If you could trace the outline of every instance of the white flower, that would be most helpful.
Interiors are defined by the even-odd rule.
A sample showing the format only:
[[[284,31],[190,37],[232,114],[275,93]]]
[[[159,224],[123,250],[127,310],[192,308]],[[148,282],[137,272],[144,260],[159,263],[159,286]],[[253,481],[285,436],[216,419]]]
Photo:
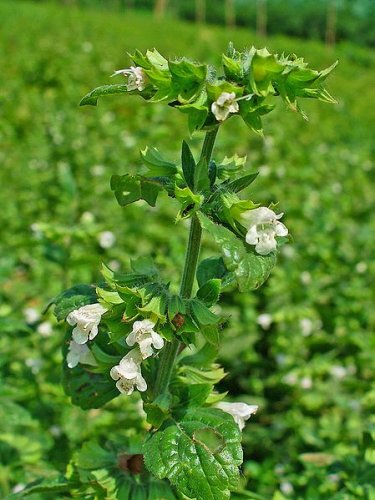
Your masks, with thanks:
[[[68,367],[72,368],[76,367],[79,363],[88,365],[97,366],[97,363],[93,355],[89,349],[86,344],[79,344],[72,340],[69,345],[69,350],[66,359]]]
[[[313,322],[308,318],[302,318],[299,323],[300,325],[301,331],[303,336],[309,336],[313,332],[314,326]]]
[[[19,493],[23,491],[25,489],[26,485],[22,483],[19,483],[15,485],[12,490],[12,493]]]
[[[117,381],[116,386],[120,392],[130,396],[133,392],[135,387],[141,392],[147,391],[147,384],[142,376],[140,366],[142,359],[138,349],[134,349],[122,358],[118,365],[114,366],[110,371],[110,375],[112,379]]]
[[[285,495],[289,495],[293,493],[294,490],[293,485],[289,482],[285,481],[280,484],[280,489]]]
[[[283,213],[276,215],[276,213],[270,209],[265,207],[260,207],[246,212],[242,215],[248,225],[248,230],[246,236],[246,241],[248,244],[255,245],[255,251],[261,255],[266,255],[276,249],[277,243],[274,236],[285,236],[288,234],[288,230],[283,223],[279,222],[279,220],[283,215]]]
[[[357,263],[355,268],[357,272],[361,274],[366,272],[367,270],[367,264],[364,262],[360,262],[358,263]]]
[[[245,427],[245,421],[249,419],[251,415],[255,413],[258,409],[258,405],[248,405],[245,403],[240,402],[236,403],[222,402],[216,403],[216,407],[231,415],[234,419],[235,423],[239,426],[240,431]]]
[[[310,389],[312,387],[313,383],[311,377],[306,376],[302,378],[300,382],[300,386],[304,389]]]
[[[80,218],[80,221],[84,224],[92,224],[95,220],[95,216],[90,211],[86,211],[84,212],[83,212]]]
[[[153,347],[156,349],[160,349],[164,346],[164,341],[162,337],[156,332],[153,329],[155,325],[150,319],[146,319],[141,321],[135,321],[133,325],[133,329],[131,333],[127,337],[126,341],[129,346],[134,346],[134,344],[138,342],[141,353],[143,360],[153,355]]]
[[[332,376],[338,379],[342,379],[345,378],[348,373],[348,370],[343,366],[337,365],[335,365],[331,367],[330,372]]]
[[[42,336],[44,337],[48,337],[51,336],[53,329],[52,325],[49,321],[45,321],[41,323],[40,323],[37,328],[37,332]]]
[[[72,326],[76,325],[72,333],[73,340],[78,344],[85,344],[88,340],[92,340],[98,333],[98,327],[102,315],[108,310],[99,303],[95,303],[93,304],[85,305],[78,309],[71,312],[66,319],[68,323]]]
[[[108,249],[112,247],[116,241],[116,237],[113,232],[109,231],[102,231],[98,236],[99,245],[104,249]]]
[[[37,309],[30,307],[28,307],[23,310],[23,314],[25,318],[26,323],[31,324],[32,324],[38,321],[40,317],[40,313]]]
[[[273,319],[271,315],[266,313],[262,314],[260,314],[257,318],[257,322],[261,327],[261,328],[265,330],[269,329],[273,321]]]
[[[131,66],[131,68],[118,70],[114,72],[113,76],[121,74],[128,77],[127,90],[130,91],[136,90],[143,91],[146,85],[146,79],[147,77],[142,67],[135,67]]]
[[[219,121],[224,121],[228,117],[230,113],[235,113],[239,111],[239,106],[236,100],[235,101],[236,96],[234,92],[230,93],[226,92],[222,92],[215,102],[213,102],[211,106],[211,110],[215,117]]]

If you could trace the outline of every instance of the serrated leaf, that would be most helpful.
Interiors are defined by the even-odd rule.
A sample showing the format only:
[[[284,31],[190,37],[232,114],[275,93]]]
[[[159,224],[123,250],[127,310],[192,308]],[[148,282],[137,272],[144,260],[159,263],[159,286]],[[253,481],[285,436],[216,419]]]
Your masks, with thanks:
[[[194,183],[196,164],[193,156],[189,146],[184,140],[182,143],[181,159],[182,167],[184,178],[187,184],[190,189],[194,190]]]
[[[165,159],[156,148],[152,147],[147,147],[140,153],[143,161],[147,166],[149,170],[148,174],[155,177],[164,176],[171,177],[177,173],[177,168],[175,164]]]
[[[115,84],[102,86],[96,88],[90,92],[85,96],[84,96],[80,102],[80,106],[89,105],[96,106],[97,104],[98,97],[109,95],[120,94],[127,93],[127,84]]]
[[[134,175],[126,174],[122,176],[113,175],[111,179],[111,190],[114,191],[116,198],[120,206],[125,206],[142,199],[146,201],[150,206],[154,207],[159,194],[163,189],[162,184],[153,179],[149,179],[139,175]]]
[[[51,303],[55,305],[54,314],[57,320],[60,321],[66,318],[69,313],[83,306],[97,302],[97,297],[95,287],[91,285],[81,284],[73,287],[60,293]]]
[[[206,306],[210,307],[218,301],[220,295],[221,287],[221,279],[210,279],[201,286],[197,292],[197,298],[201,300]]]
[[[144,445],[145,463],[149,471],[160,479],[167,478],[183,494],[190,498],[201,500],[224,500],[230,498],[230,491],[238,488],[239,474],[238,466],[242,463],[241,433],[230,415],[215,409],[189,409],[180,420],[172,422],[168,427],[151,435]]]

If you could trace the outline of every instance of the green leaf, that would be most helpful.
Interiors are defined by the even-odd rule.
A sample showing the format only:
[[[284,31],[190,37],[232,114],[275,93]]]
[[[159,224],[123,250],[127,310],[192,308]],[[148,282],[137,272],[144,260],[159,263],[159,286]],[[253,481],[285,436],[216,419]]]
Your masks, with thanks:
[[[139,175],[134,175],[126,174],[122,176],[113,175],[111,179],[111,188],[114,192],[117,200],[120,206],[125,206],[142,199],[146,201],[150,206],[154,207],[158,196],[163,187],[160,183],[155,180],[152,180]]]
[[[259,288],[266,280],[269,276],[272,269],[275,265],[277,260],[275,252],[273,252],[265,256],[258,255],[253,252],[249,252],[240,262],[235,272],[240,291],[243,292],[250,290]]]
[[[85,409],[99,408],[120,394],[109,374],[94,373],[87,370],[80,364],[73,368],[68,367],[66,361],[66,357],[68,350],[68,345],[71,335],[71,329],[68,329],[63,346],[63,360],[62,383],[65,393],[70,397],[73,404]]]
[[[212,279],[222,279],[228,272],[223,260],[222,257],[211,257],[201,261],[198,266],[196,274],[198,285],[201,287],[207,282]]]
[[[144,257],[139,257],[135,259],[131,259],[131,267],[134,272],[140,274],[144,275],[148,275],[154,277],[158,275],[158,270],[152,258],[150,257],[142,256]]]
[[[216,358],[218,353],[218,349],[214,346],[210,344],[205,344],[200,350],[195,353],[191,355],[185,355],[182,359],[182,363],[185,365],[189,365],[194,366],[200,368],[204,367],[213,363]]]
[[[209,307],[216,303],[219,299],[221,288],[221,279],[211,279],[206,281],[204,285],[200,287],[197,293],[197,298],[201,300],[203,303]]]
[[[92,470],[104,468],[112,466],[116,461],[116,456],[112,453],[108,451],[103,448],[95,441],[91,440],[92,441],[85,442],[80,450],[75,453],[74,457],[74,461],[77,467],[88,470]]]
[[[233,177],[237,175],[241,171],[242,171],[246,162],[246,157],[240,157],[237,154],[231,157],[225,157],[221,163],[217,165],[217,174],[219,178],[225,180]]]
[[[79,284],[59,294],[51,303],[55,305],[54,312],[55,317],[59,321],[65,319],[70,312],[86,305],[96,303],[98,299],[96,294],[95,287],[91,285]]]
[[[144,410],[147,415],[147,422],[156,428],[159,428],[162,424],[170,415],[169,410],[171,401],[169,395],[164,394],[159,396],[153,401],[150,403],[144,403]]]
[[[201,500],[224,500],[230,498],[230,491],[238,488],[239,476],[238,466],[242,463],[241,434],[232,417],[216,409],[208,408],[204,409],[189,409],[179,421],[171,421],[169,426],[151,435],[144,444],[145,465],[152,474],[161,479],[166,478],[183,494],[190,498]]]
[[[187,408],[200,407],[204,405],[212,389],[212,384],[193,384],[189,382],[183,383],[180,377],[177,382],[171,385],[170,389],[173,395],[177,397],[179,401],[178,407]]]
[[[196,164],[193,156],[190,149],[189,145],[183,140],[182,146],[181,159],[184,178],[187,184],[190,189],[194,190],[194,183]]]
[[[78,485],[62,476],[59,476],[55,478],[39,479],[33,482],[28,485],[18,494],[11,495],[6,498],[21,498],[40,493],[54,494],[55,495],[58,493],[68,493],[72,489],[77,487]]]
[[[226,228],[215,223],[202,213],[197,213],[202,227],[209,232],[221,250],[224,263],[227,269],[234,273],[240,291],[244,292],[255,289],[262,285],[269,275],[276,262],[276,254],[273,252],[265,256],[259,255],[251,248],[246,248],[242,242],[236,235]]]
[[[214,364],[208,369],[199,369],[193,366],[187,365],[181,367],[180,370],[183,375],[184,379],[192,384],[206,384],[208,383],[213,385],[221,381],[226,375],[223,369],[218,365]]]
[[[153,296],[149,302],[144,306],[138,308],[140,312],[150,314],[155,316],[163,321],[165,320],[165,315],[167,303],[166,295],[162,294],[157,296]]]
[[[98,97],[109,95],[127,93],[127,84],[114,84],[112,85],[107,85],[98,87],[93,90],[85,96],[84,96],[80,102],[80,106],[89,105],[96,106],[97,104]]]
[[[170,486],[165,482],[157,482],[151,480],[149,487],[148,495],[147,500],[177,500],[177,498],[173,492]],[[119,497],[119,500],[125,500],[125,497]]]
[[[113,291],[106,290],[99,287],[96,287],[96,292],[99,298],[100,298],[109,304],[114,305],[122,304],[124,301],[117,292]]]
[[[173,295],[169,297],[168,306],[168,316],[171,321],[175,316],[177,313],[184,315],[186,312],[186,307],[184,302],[182,298],[178,295]]]
[[[210,183],[207,160],[203,157],[197,164],[195,169],[194,176],[194,187],[195,191],[207,191],[210,187]]]
[[[248,187],[257,177],[258,176],[258,172],[256,173],[247,175],[237,179],[227,184],[226,187],[229,190],[236,193],[241,191]]]
[[[201,328],[201,332],[204,338],[211,344],[215,346],[219,346],[219,330],[217,325],[207,325]]]
[[[188,103],[196,99],[203,87],[207,74],[207,65],[193,62],[185,58],[178,61],[169,61],[169,67],[172,77],[172,83],[173,95],[177,98],[180,103]]]
[[[243,77],[243,70],[241,62],[233,59],[233,58],[226,56],[228,55],[223,54],[222,57],[222,62],[225,75],[228,79],[234,81],[241,82],[241,81]]]
[[[91,347],[91,351],[93,354],[96,360],[100,365],[106,372],[107,373],[109,372],[110,368],[118,364],[121,359],[122,356],[116,356],[109,354],[101,349],[96,343],[92,343]]]
[[[170,177],[176,174],[178,170],[175,164],[163,158],[157,149],[153,147],[147,147],[142,151],[140,152],[142,160],[147,166],[149,170],[148,175],[157,177],[160,176],[165,176]]]
[[[204,199],[203,195],[199,194],[194,194],[188,186],[182,189],[175,185],[175,195],[176,199],[181,203],[181,207],[176,219],[178,221],[182,219],[186,218],[192,215],[202,204]]]
[[[194,320],[201,326],[210,325],[218,323],[219,317],[209,310],[204,303],[199,300],[195,299],[191,299],[189,302],[190,309]]]

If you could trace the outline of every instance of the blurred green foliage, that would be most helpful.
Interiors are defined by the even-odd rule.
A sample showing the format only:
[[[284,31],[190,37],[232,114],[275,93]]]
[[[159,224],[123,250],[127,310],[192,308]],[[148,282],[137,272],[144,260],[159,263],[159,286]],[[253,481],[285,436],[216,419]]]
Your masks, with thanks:
[[[236,24],[255,30],[259,16],[265,15],[265,21],[266,29],[269,34],[280,34],[297,37],[322,40],[326,39],[327,23],[331,22],[334,14],[336,35],[338,41],[349,40],[355,43],[371,46],[375,46],[375,4],[373,0],[232,0],[232,10]],[[195,21],[200,15],[206,23],[224,25],[231,16],[227,10],[227,0],[167,0],[166,16]],[[132,8],[147,11],[154,11],[156,0],[33,0],[70,5],[74,5],[86,8],[96,8],[106,10],[126,10]],[[264,7],[260,7],[261,2]]]
[[[149,14],[110,14],[4,0],[0,5],[2,32],[0,111],[1,170],[0,337],[0,493],[2,497],[35,478],[63,473],[71,455],[84,441],[95,437],[102,445],[108,440],[132,440],[135,430],[145,425],[136,397],[119,397],[103,410],[83,411],[72,406],[62,390],[60,348],[65,328],[54,323],[50,314],[40,315],[52,297],[71,284],[97,281],[101,261],[122,267],[135,255],[152,255],[172,282],[178,285],[186,243],[186,228],[183,222],[173,226],[176,207],[165,197],[160,209],[153,209],[142,203],[121,210],[108,187],[111,174],[140,169],[139,149],[155,145],[168,157],[175,158],[182,138],[189,137],[184,117],[162,106],[111,97],[94,109],[78,108],[79,99],[99,82],[111,82],[109,74],[128,63],[126,52],[155,46],[163,53],[217,63],[230,39],[239,47],[265,44],[247,31],[188,26],[173,20],[155,24]],[[220,386],[237,400],[260,405],[259,413],[249,421],[243,436],[245,452],[243,482],[249,492],[256,492],[259,498],[374,498],[373,414],[375,406],[374,365],[375,348],[374,277],[374,141],[375,58],[371,52],[349,45],[340,45],[334,53],[315,43],[273,37],[266,42],[271,50],[298,53],[320,69],[339,58],[340,63],[330,83],[332,93],[340,99],[337,107],[306,102],[309,123],[281,109],[265,120],[265,140],[251,133],[238,119],[223,125],[214,156],[219,159],[235,153],[248,155],[248,172],[261,171],[251,198],[263,204],[278,202],[294,241],[283,247],[278,263],[265,287],[252,294],[224,295],[223,313],[229,318],[222,340],[221,361],[228,375]],[[103,232],[110,231],[116,236],[116,244],[106,248]],[[214,247],[207,237],[202,257],[212,254]],[[202,136],[194,136],[192,143],[197,152]]]

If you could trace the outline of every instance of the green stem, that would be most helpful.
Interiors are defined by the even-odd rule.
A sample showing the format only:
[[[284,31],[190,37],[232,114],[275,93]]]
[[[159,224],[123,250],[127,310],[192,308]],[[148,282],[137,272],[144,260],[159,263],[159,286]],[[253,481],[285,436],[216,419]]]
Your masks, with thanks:
[[[200,251],[202,230],[197,216],[193,215],[191,221],[188,245],[186,253],[185,262],[180,290],[180,295],[185,298],[189,298],[192,292],[195,276]],[[163,350],[160,359],[160,364],[154,390],[154,398],[165,393],[168,387],[177,354],[180,348],[180,344],[179,340],[175,338],[172,342],[168,343]],[[216,137],[218,130],[218,126],[216,128],[206,133],[201,153],[200,160],[205,159],[208,165],[210,161]]]

